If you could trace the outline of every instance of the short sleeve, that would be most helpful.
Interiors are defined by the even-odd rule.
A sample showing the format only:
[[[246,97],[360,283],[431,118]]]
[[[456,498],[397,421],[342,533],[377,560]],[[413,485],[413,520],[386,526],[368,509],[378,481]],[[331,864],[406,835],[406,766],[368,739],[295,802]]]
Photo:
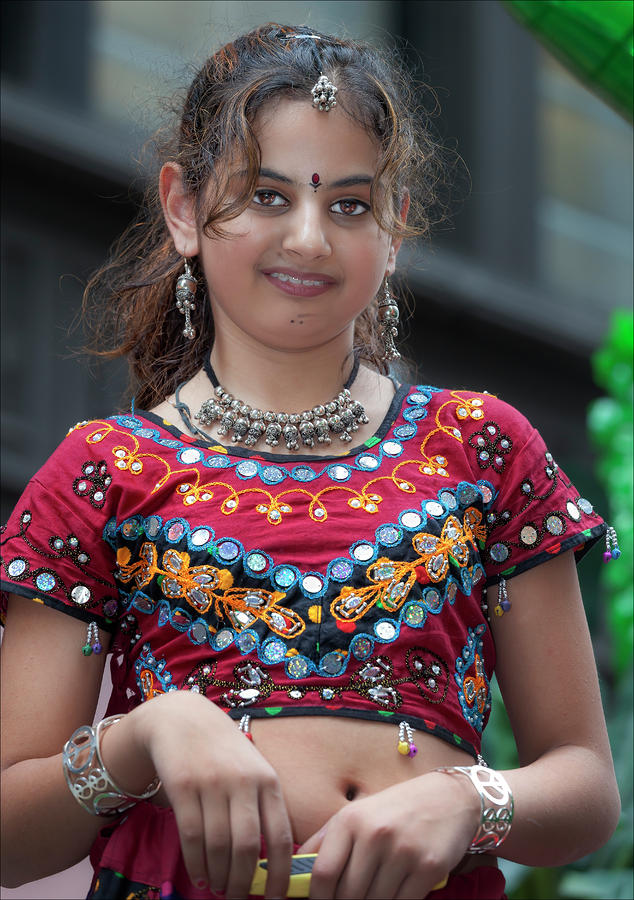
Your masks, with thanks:
[[[98,448],[90,446],[78,431],[71,430],[54,453],[30,481],[3,529],[0,539],[0,610],[4,624],[8,594],[13,593],[27,597],[87,622],[95,621],[103,630],[114,631],[118,605],[118,594],[113,576],[115,561],[113,552],[103,537],[113,502],[112,478],[106,461],[98,456]]]
[[[570,549],[574,549],[577,560],[605,533],[607,526],[588,499],[582,497],[548,450],[540,434],[521,413],[508,404],[484,394],[485,419],[465,437],[473,470],[493,487],[487,507],[487,536],[484,551],[484,561],[488,583],[496,583],[501,577],[510,578]]]

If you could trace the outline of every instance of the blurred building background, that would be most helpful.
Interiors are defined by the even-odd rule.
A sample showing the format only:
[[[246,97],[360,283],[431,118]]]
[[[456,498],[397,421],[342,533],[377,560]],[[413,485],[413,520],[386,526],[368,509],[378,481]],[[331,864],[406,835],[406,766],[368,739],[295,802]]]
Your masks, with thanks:
[[[3,521],[25,484],[76,421],[115,412],[125,380],[123,365],[91,366],[75,354],[83,339],[76,325],[83,284],[130,219],[144,182],[137,160],[146,139],[164,120],[168,97],[191,80],[193,67],[232,35],[268,20],[302,24],[393,46],[394,37],[408,41],[402,52],[423,64],[425,81],[437,90],[441,108],[436,124],[443,140],[467,165],[456,169],[454,218],[440,229],[431,245],[411,248],[400,257],[416,302],[409,328],[409,352],[418,365],[417,381],[489,391],[520,407],[544,435],[555,456],[585,495],[602,499],[593,474],[585,423],[587,404],[600,392],[593,383],[588,359],[606,331],[611,309],[632,304],[632,132],[629,126],[550,58],[495,0],[322,0],[318,2],[243,0],[4,0],[2,7],[2,465],[1,476]],[[86,891],[86,867],[72,881],[63,876],[1,895],[5,897],[83,897]],[[589,603],[590,622],[600,629],[600,613]],[[583,578],[592,585],[596,569],[589,562]]]

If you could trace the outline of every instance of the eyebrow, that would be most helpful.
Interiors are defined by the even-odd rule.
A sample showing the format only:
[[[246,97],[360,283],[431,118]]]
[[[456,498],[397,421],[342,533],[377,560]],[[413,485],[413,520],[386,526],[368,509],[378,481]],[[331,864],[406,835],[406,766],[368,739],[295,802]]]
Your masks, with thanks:
[[[324,185],[328,188],[337,188],[369,184],[373,184],[373,177],[366,174],[354,174]],[[291,185],[296,186],[296,182],[286,176],[266,168],[261,168],[259,172],[261,177],[267,178]]]

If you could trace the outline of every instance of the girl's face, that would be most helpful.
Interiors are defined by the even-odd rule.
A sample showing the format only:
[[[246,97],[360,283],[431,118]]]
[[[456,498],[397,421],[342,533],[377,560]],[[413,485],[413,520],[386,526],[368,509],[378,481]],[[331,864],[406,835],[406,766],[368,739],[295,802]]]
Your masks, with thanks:
[[[261,151],[261,169],[256,192],[248,208],[239,217],[222,224],[230,238],[210,238],[197,231],[195,248],[188,255],[199,254],[209,291],[217,336],[292,352],[318,347],[334,341],[351,348],[355,319],[378,293],[384,274],[392,274],[399,242],[380,229],[370,210],[370,189],[378,158],[377,144],[339,109],[320,113],[307,102],[285,100],[261,111],[255,128]]]

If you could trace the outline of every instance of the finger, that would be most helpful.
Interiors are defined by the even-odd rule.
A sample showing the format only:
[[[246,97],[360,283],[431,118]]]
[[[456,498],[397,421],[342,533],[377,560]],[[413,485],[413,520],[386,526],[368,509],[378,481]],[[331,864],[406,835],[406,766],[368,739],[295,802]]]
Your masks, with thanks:
[[[383,879],[384,885],[382,893],[372,893],[372,886],[376,881],[379,874],[386,867],[378,853],[368,853],[360,842],[356,842],[349,857],[346,865],[339,879],[335,895],[338,900],[363,900],[370,897],[377,900],[391,900],[393,893],[390,887],[389,880]],[[397,876],[394,888],[398,885],[403,878]]]
[[[215,891],[223,891],[227,883],[230,868],[232,848],[229,805],[225,797],[215,794],[205,795],[202,802],[204,819],[204,848],[209,887]]]
[[[260,815],[263,835],[266,843],[268,862],[268,869],[265,898],[278,898],[287,896],[293,846],[292,831],[281,788],[276,779],[274,784],[262,791],[260,803]]]
[[[225,890],[227,900],[242,900],[247,897],[261,848],[261,831],[257,793],[254,788],[252,791],[237,791],[230,800],[231,861]]]
[[[183,860],[191,881],[196,887],[204,887],[208,882],[208,875],[203,835],[204,831],[202,810],[198,796],[192,793],[188,796],[176,798],[172,801],[172,806],[178,831]]]
[[[352,835],[349,829],[343,828],[333,818],[329,825],[313,868],[311,879],[310,896],[311,900],[333,900],[338,896],[337,891],[338,882],[346,866],[353,847]]]
[[[296,853],[299,854],[318,853],[320,849],[329,824],[328,822],[312,835],[297,849]]]

